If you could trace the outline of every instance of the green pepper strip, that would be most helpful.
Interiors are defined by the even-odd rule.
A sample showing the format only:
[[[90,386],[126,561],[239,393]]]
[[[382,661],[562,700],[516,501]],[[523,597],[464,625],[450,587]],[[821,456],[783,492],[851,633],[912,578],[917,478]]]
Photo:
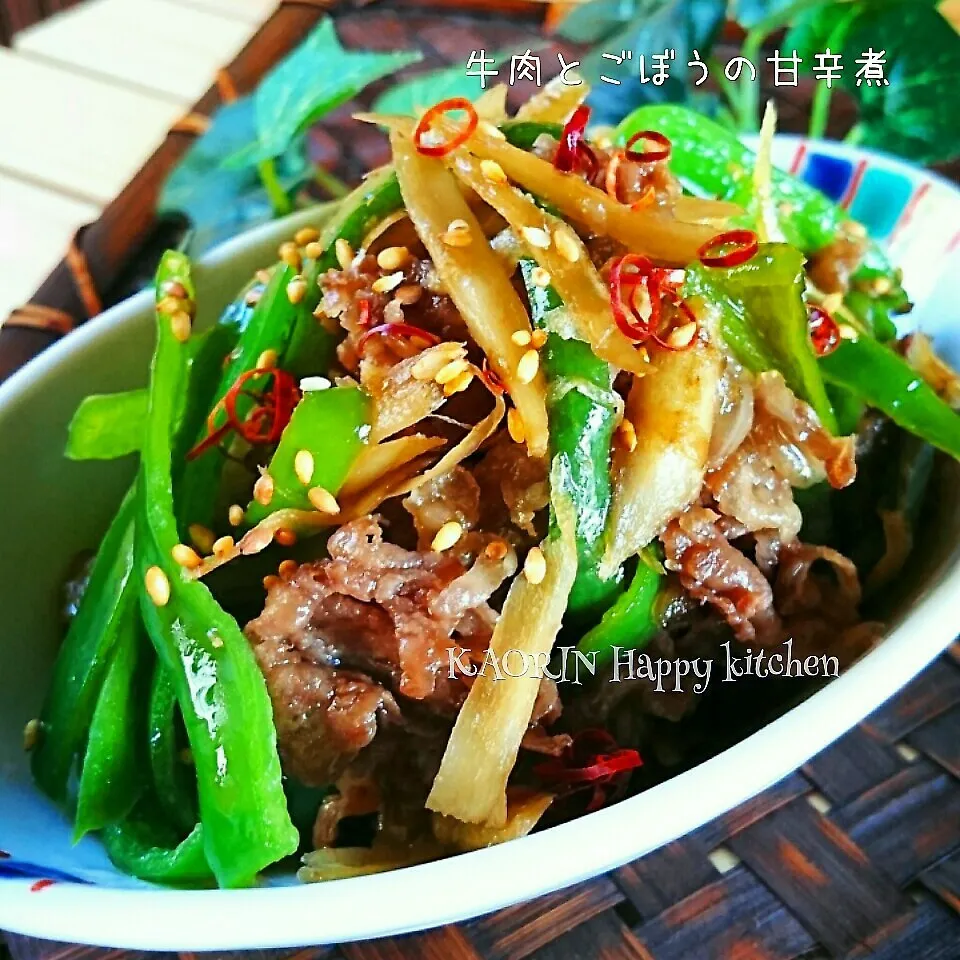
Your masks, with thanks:
[[[168,603],[158,606],[145,591],[141,595],[141,609],[146,627],[161,660],[172,674],[196,767],[205,855],[220,885],[230,887],[249,885],[261,869],[295,851],[299,838],[286,809],[270,699],[250,647],[234,620],[221,609],[203,582],[192,580],[170,555],[179,540],[173,500],[171,444],[178,400],[187,386],[188,369],[184,347],[174,338],[168,318],[158,312],[158,337],[152,370],[150,403],[144,438],[136,514],[136,569],[142,578],[152,566],[161,568],[171,589]],[[180,282],[193,295],[188,258],[169,251],[161,262],[157,279],[158,291],[168,281]]]
[[[274,484],[274,492],[268,507],[252,500],[246,511],[247,522],[255,524],[273,512],[283,509],[313,510],[307,493],[310,488],[318,486],[335,495],[339,490],[357,457],[365,445],[370,431],[371,400],[363,391],[355,387],[346,386],[306,392],[296,407],[267,469]],[[295,457],[304,449],[312,455],[314,467],[309,485],[305,485],[298,476],[295,467]]]
[[[883,412],[899,426],[956,458],[960,459],[960,416],[952,410],[904,359],[887,347],[864,336],[855,341],[842,340],[836,350],[820,359],[819,365],[828,383],[847,389],[869,405]]]
[[[208,400],[205,412],[214,408],[242,374],[255,368],[258,358],[269,348],[282,356],[290,336],[295,316],[295,305],[291,303],[286,291],[297,272],[287,264],[278,264],[235,349],[230,355],[230,361],[220,373],[216,389]],[[211,526],[214,518],[215,496],[225,461],[223,457],[209,453],[183,464],[183,457],[177,457],[176,469],[183,472],[178,480],[181,526],[181,536],[186,536],[185,526],[195,523]],[[251,398],[241,396],[237,405],[238,415],[244,417],[254,403]],[[206,427],[200,427],[187,445],[187,449],[206,435]]]
[[[635,572],[628,588],[604,614],[600,622],[581,638],[577,650],[587,655],[596,653],[598,662],[602,665],[613,659],[615,648],[630,649],[642,649],[662,627],[659,611],[659,599],[663,578],[663,569],[659,561],[649,555],[649,549],[641,554]]]
[[[578,555],[577,575],[568,601],[569,613],[582,617],[597,616],[621,589],[621,575],[601,580],[597,571],[604,549],[603,536],[611,500],[610,462],[611,442],[617,419],[617,401],[612,389],[612,373],[609,365],[595,356],[587,343],[551,332],[542,351],[543,367],[550,386],[548,397],[551,458],[563,462],[558,475],[563,478],[564,490],[575,505],[577,516],[576,536]],[[554,289],[538,287],[533,281],[534,259],[523,259],[520,265],[529,300],[533,325],[540,329],[549,329],[549,313],[563,306]]]
[[[66,787],[74,759],[82,748],[114,647],[131,611],[135,611],[135,588],[130,587],[133,564],[133,525],[134,499],[132,493],[125,499],[99,548],[85,593],[56,660],[53,676],[41,714],[41,736],[32,756],[32,770],[37,783],[53,799],[63,802],[66,798]]]
[[[795,394],[810,403],[827,429],[836,434],[837,423],[809,335],[807,310],[803,298],[804,287],[803,256],[798,250],[785,244],[763,244],[751,260],[737,267],[722,269],[693,265],[687,272],[684,289],[685,295],[701,297],[720,311],[721,334],[737,359],[753,372],[778,368]]]
[[[141,643],[142,629],[136,609],[132,605],[132,615],[123,617],[104,682],[92,718],[80,778],[74,832],[75,843],[88,831],[99,829],[126,816],[140,795],[143,783],[141,759],[138,710],[144,696],[143,667],[147,651]]]
[[[180,840],[170,831],[160,825],[160,819],[150,807],[140,804],[130,817],[120,823],[108,826],[101,832],[104,846],[112,862],[124,872],[150,882],[186,886],[209,885],[212,877],[206,861],[204,830],[198,823],[184,840]]]
[[[198,821],[196,776],[193,768],[181,760],[177,732],[178,703],[173,683],[168,671],[158,664],[154,672],[150,693],[148,743],[154,788],[159,808],[170,822],[188,833]]]
[[[670,167],[686,187],[696,194],[733,201],[750,210],[753,199],[753,171],[757,157],[734,133],[709,119],[677,105],[661,104],[642,107],[629,114],[616,129],[617,142],[623,143],[635,132],[645,129],[655,129],[667,136],[672,144]],[[835,241],[852,219],[848,213],[813,187],[786,172],[774,170],[772,177],[772,199],[785,240],[810,256]],[[897,332],[889,314],[903,312],[910,304],[902,288],[900,274],[890,263],[881,247],[874,242],[868,242],[862,263],[851,279],[855,287],[846,298],[846,306],[881,340],[890,339]],[[889,293],[870,296],[856,286],[868,286],[880,277],[890,284]]]

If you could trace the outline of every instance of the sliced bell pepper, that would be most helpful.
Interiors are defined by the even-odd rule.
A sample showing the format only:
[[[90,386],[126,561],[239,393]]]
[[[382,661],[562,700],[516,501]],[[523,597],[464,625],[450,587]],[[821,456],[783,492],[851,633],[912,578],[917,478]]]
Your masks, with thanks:
[[[659,598],[664,578],[662,566],[648,548],[640,556],[634,573],[627,589],[603,615],[602,620],[582,637],[576,648],[583,654],[596,654],[598,663],[602,666],[611,660],[615,647],[626,649],[642,649],[662,627],[659,611]]]
[[[205,856],[205,841],[203,829],[198,823],[185,839],[179,840],[173,831],[166,827],[149,805],[141,804],[123,821],[106,827],[102,832],[103,844],[111,861],[122,871],[145,881],[177,886],[211,886],[213,878]]]
[[[53,676],[40,717],[42,733],[31,757],[32,772],[38,784],[53,799],[63,802],[74,759],[82,748],[110,661],[111,654],[121,634],[128,626],[130,616],[136,617],[136,586],[133,580],[134,498],[132,493],[125,499],[98,550],[88,585],[55,663]]]
[[[741,363],[754,372],[777,368],[796,395],[811,404],[826,428],[836,434],[837,423],[809,335],[807,310],[803,299],[804,287],[803,256],[797,249],[785,244],[762,244],[757,254],[748,262],[732,268],[711,268],[695,265],[686,273],[685,295],[702,297],[707,305],[713,304],[720,311],[722,336],[729,337],[727,345]]]
[[[124,617],[90,726],[81,770],[74,830],[75,843],[86,833],[122,819],[129,813],[143,789],[142,742],[142,724],[138,715],[145,691],[144,662],[149,648],[143,646],[142,627],[134,609],[132,615]]]
[[[167,670],[158,664],[153,675],[150,692],[148,723],[148,748],[153,785],[159,808],[171,824],[189,832],[198,821],[196,776],[192,766],[182,762],[177,734],[179,711],[175,688]]]
[[[849,391],[870,406],[880,410],[901,427],[954,457],[960,459],[960,417],[922,378],[898,353],[868,337],[862,336],[856,340],[842,340],[835,351],[819,359],[819,367],[828,383]]]
[[[551,461],[560,460],[562,468],[552,475],[562,478],[564,485],[563,493],[570,497],[576,511],[577,574],[568,602],[568,611],[576,617],[596,616],[620,590],[622,577],[619,573],[605,580],[600,578],[598,570],[604,547],[604,532],[611,501],[610,461],[612,436],[617,422],[617,399],[612,388],[611,366],[594,355],[588,344],[577,339],[565,339],[557,333],[550,333],[542,351],[543,365],[549,387],[547,404]],[[530,305],[532,324],[536,329],[548,329],[548,314],[564,305],[552,287],[539,287],[533,281],[536,260],[522,259],[520,265]]]
[[[140,596],[143,619],[157,654],[172,676],[196,768],[205,855],[220,885],[230,887],[250,885],[260,870],[297,850],[299,839],[286,808],[271,705],[266,686],[251,649],[234,619],[225,613],[201,581],[191,579],[170,554],[180,540],[174,509],[171,447],[179,398],[187,386],[188,369],[184,345],[174,337],[169,318],[157,311],[157,344],[151,373],[150,404],[145,430],[137,497],[135,558],[139,584],[162,584],[162,592],[144,590]],[[189,261],[181,254],[168,251],[161,262],[156,286],[162,290],[166,282],[177,282],[193,295]]]
[[[368,395],[356,387],[344,386],[306,392],[296,407],[267,469],[274,484],[274,491],[269,504],[265,506],[253,500],[246,510],[246,520],[253,525],[277,510],[289,508],[301,510],[313,510],[308,494],[312,487],[321,487],[336,496],[355,460],[366,444],[370,431],[371,401]],[[307,484],[298,476],[295,461],[300,451],[306,451],[312,460],[312,474]]]

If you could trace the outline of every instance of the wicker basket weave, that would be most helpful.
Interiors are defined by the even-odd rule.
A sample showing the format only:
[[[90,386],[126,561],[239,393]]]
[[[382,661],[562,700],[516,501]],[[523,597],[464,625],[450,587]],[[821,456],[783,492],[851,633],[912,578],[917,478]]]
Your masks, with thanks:
[[[558,893],[456,926],[391,940],[223,956],[353,960],[551,960],[569,957],[638,958],[658,960],[790,960],[794,958],[871,958],[875,960],[960,960],[960,645],[956,645],[901,694],[803,768],[758,797],[682,839],[612,873]],[[28,312],[0,332],[0,380],[92,313],[125,295],[124,280],[138,260],[148,268],[157,225],[152,212],[160,184],[197,129],[192,115],[176,126],[136,178],[95,223],[82,230],[71,253],[39,289]],[[472,49],[522,48],[541,39],[542,5],[520,2],[424,3],[396,0],[392,3],[336,5],[339,33],[347,46],[420,46],[429,65],[464,61]],[[286,0],[195,107],[195,114],[208,115],[226,96],[250,90],[265,70],[289,49],[332,4],[324,0]],[[330,117],[311,140],[315,157],[350,182],[385,159],[385,142],[374,129],[351,126],[349,137],[343,136],[352,106]],[[8,947],[14,960],[138,957],[139,952],[105,951],[8,935]],[[807,100],[802,89],[785,120],[803,118]]]

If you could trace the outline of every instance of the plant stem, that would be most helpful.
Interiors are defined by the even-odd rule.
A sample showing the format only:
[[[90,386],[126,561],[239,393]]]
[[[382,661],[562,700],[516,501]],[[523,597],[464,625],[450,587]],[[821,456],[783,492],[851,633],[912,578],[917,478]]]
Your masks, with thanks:
[[[763,43],[770,34],[787,25],[797,16],[807,10],[824,5],[827,0],[797,0],[793,3],[761,20],[748,32],[743,44],[742,55],[757,67],[757,80],[749,82],[744,86],[737,112],[738,120],[741,132],[759,132],[759,110],[761,86],[761,65],[760,61]]]
[[[341,180],[331,172],[322,167],[317,166],[314,171],[314,180],[327,195],[334,199],[341,199],[349,194],[350,188]]]
[[[811,112],[808,130],[808,137],[812,139],[821,139],[825,136],[829,117],[830,105],[832,97],[832,88],[821,82],[816,88],[811,106]]]
[[[825,136],[829,119],[830,107],[832,96],[832,87],[822,81],[816,88],[811,108],[811,113],[808,136],[814,139],[820,139]],[[847,13],[830,33],[826,43],[826,49],[833,52],[842,46],[852,23],[859,13],[859,7],[855,5]]]
[[[860,123],[856,123],[849,131],[844,138],[843,142],[850,145],[859,145],[863,140],[865,132],[864,124]]]
[[[260,178],[269,198],[275,217],[282,217],[292,212],[292,201],[283,187],[277,174],[276,163],[272,157],[259,163],[257,168]]]

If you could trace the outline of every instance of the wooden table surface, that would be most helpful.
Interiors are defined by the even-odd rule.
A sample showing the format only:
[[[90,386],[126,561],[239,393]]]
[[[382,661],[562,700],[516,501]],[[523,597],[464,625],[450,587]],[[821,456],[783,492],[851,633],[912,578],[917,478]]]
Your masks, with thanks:
[[[0,139],[0,324],[12,309],[27,300],[63,254],[77,226],[95,219],[104,206],[121,190],[161,142],[171,124],[201,96],[220,67],[230,62],[276,7],[276,0],[90,0],[15,35],[12,49],[0,48],[0,115],[4,120]]]

